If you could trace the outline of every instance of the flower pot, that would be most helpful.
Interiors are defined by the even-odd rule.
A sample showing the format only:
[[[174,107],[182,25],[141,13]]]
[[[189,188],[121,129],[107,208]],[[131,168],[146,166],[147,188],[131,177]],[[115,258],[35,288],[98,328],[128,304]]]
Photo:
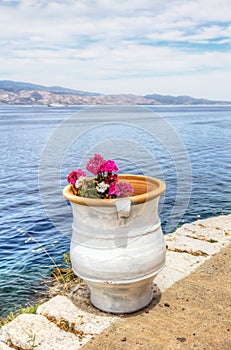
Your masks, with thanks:
[[[63,191],[64,197],[71,202],[73,213],[73,229],[70,252],[73,271],[86,282],[90,290],[90,296],[92,304],[101,310],[114,313],[128,313],[136,311],[144,307],[151,301],[153,296],[152,287],[153,279],[163,267],[165,260],[165,241],[161,228],[158,213],[158,203],[160,195],[165,191],[165,184],[158,179],[143,176],[131,175],[119,175],[119,179],[127,181],[133,186],[134,192],[130,198],[112,199],[94,199],[75,196],[70,185],[66,186]]]

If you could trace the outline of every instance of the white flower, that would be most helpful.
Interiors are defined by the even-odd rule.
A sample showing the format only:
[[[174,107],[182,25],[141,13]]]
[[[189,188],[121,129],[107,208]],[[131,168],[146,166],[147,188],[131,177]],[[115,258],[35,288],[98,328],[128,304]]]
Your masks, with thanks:
[[[76,188],[80,188],[82,184],[86,178],[87,177],[81,176],[80,176],[76,182],[75,185]]]
[[[99,193],[104,193],[107,189],[109,186],[110,185],[106,184],[103,180],[102,182],[100,182],[96,188]]]

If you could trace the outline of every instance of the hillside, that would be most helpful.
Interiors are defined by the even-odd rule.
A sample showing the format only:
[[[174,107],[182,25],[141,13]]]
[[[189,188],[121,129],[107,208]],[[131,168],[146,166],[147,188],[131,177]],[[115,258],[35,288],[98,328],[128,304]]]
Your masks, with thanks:
[[[176,96],[153,94],[142,96],[130,94],[120,94],[106,95],[94,92],[88,92],[66,88],[58,86],[54,86],[48,87],[40,85],[22,82],[16,82],[8,80],[2,80],[0,83],[0,104],[7,104],[12,105],[16,104],[25,105],[50,105],[54,104],[63,105],[111,105],[193,105],[224,104],[231,104],[231,101],[214,101],[201,98],[197,99],[189,96]]]
[[[54,86],[48,87],[40,85],[30,83],[20,82],[16,82],[8,80],[1,80],[0,83],[0,90],[5,90],[3,91],[17,93],[27,90],[28,91],[45,91],[60,94],[66,94],[85,95],[94,96],[101,95],[98,93],[94,93],[77,90],[75,90],[58,86]]]

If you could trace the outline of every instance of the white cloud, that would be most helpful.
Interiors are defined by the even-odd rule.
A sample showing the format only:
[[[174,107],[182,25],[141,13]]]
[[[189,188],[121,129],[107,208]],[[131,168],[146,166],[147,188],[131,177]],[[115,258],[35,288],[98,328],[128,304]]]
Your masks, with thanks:
[[[0,35],[1,55],[0,59],[2,78],[28,81],[48,85],[56,84],[88,91],[145,93],[156,92],[177,94],[184,93],[198,95],[199,90],[202,97],[220,96],[222,91],[217,84],[211,84],[211,76],[216,76],[217,81],[230,79],[231,69],[231,51],[230,47],[231,35],[231,6],[229,0],[200,0],[196,1],[170,0],[166,1],[140,0],[129,1],[125,0],[100,0],[96,1],[84,0],[49,1],[41,0],[8,1],[0,2]],[[224,90],[224,94],[231,100],[231,92]],[[204,81],[198,88],[196,81]]]

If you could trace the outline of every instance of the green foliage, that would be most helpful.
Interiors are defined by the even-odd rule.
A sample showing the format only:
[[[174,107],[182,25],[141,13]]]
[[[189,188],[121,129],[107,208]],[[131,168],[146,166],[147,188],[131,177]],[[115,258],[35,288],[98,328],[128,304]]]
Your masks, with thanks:
[[[212,243],[217,243],[219,241],[212,239],[211,239],[207,242]]]
[[[30,334],[29,337],[30,349],[28,350],[33,350],[37,347],[39,346],[34,344],[36,343],[35,342],[36,336],[35,334]]]
[[[78,191],[78,195],[82,197],[95,198],[102,198],[105,196],[99,194],[96,189],[96,182],[93,178],[93,180],[89,180],[84,182],[81,187]]]
[[[51,272],[51,276],[55,278],[58,282],[65,284],[75,279],[81,280],[80,278],[75,276],[71,266],[70,252],[67,252],[63,254],[63,258],[65,265],[64,267],[58,267]]]
[[[1,327],[10,322],[14,319],[21,314],[36,314],[37,309],[40,304],[35,304],[37,305],[33,305],[23,308],[22,308],[17,312],[16,313],[10,312],[5,319],[1,320],[0,321],[0,330],[1,328]]]
[[[67,252],[63,254],[63,259],[66,265],[71,266],[70,252]]]
[[[36,304],[36,305],[29,306],[25,308],[21,308],[19,312],[21,314],[26,314],[24,313],[31,314],[36,314],[37,310],[37,309],[40,304]]]

